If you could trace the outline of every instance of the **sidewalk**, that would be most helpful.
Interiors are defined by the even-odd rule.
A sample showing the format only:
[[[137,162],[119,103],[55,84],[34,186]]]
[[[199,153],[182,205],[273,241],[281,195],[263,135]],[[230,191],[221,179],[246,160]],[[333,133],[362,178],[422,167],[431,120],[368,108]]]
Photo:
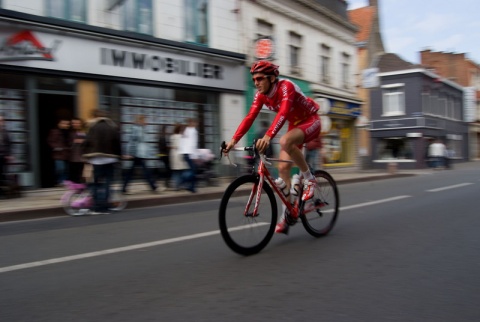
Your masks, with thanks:
[[[65,191],[63,188],[50,188],[43,189],[23,191],[22,197],[11,199],[0,199],[0,222],[33,219],[57,216],[68,216],[61,207],[60,200]],[[153,194],[147,184],[141,183],[132,183],[129,189],[133,194],[126,196],[128,203],[127,209],[162,205],[215,199],[220,199],[229,183],[234,179],[232,178],[219,178],[219,184],[216,186],[205,187],[200,184],[196,193],[191,193],[187,191],[171,191],[169,190]],[[399,170],[394,174],[390,174],[385,170],[359,170],[355,168],[340,168],[336,169],[326,169],[340,185],[346,183],[359,182],[417,175],[423,173],[432,172],[427,169],[421,170]]]

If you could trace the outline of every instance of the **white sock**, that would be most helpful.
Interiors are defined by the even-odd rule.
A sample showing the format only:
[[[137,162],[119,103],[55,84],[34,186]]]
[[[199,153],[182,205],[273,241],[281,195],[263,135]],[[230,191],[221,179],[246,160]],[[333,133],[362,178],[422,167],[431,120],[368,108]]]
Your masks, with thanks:
[[[314,177],[312,173],[310,173],[312,172],[308,170],[305,172],[301,172],[301,176],[302,174],[303,179],[307,180],[311,180],[315,178]]]

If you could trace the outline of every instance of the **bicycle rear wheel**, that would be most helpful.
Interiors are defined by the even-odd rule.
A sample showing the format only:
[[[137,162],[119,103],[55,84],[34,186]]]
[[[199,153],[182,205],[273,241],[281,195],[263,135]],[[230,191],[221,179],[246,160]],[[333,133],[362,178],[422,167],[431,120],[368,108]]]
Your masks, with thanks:
[[[252,175],[246,175],[238,178],[231,183],[223,195],[219,211],[219,222],[221,234],[225,242],[233,251],[243,255],[250,255],[260,252],[268,243],[273,235],[277,219],[277,205],[274,193],[271,187],[266,183],[263,184],[262,193],[259,201],[257,215],[253,214],[256,201],[256,194],[259,181],[259,177]]]
[[[301,201],[299,209],[302,223],[307,232],[316,237],[321,237],[327,235],[333,228],[337,220],[339,209],[339,196],[336,183],[328,172],[321,170],[317,170],[314,175],[317,182],[317,186],[313,198],[307,201]]]

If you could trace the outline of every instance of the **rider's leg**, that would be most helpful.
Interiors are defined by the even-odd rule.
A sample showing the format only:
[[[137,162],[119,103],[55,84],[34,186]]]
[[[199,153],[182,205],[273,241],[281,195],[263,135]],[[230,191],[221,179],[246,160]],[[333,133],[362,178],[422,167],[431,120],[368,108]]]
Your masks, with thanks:
[[[297,128],[294,128],[281,137],[280,140],[281,151],[280,158],[287,156],[290,156],[286,159],[292,159],[299,168],[302,173],[305,173],[309,170],[308,165],[303,154],[301,150],[298,146],[303,144],[304,139],[304,135],[303,131]],[[279,168],[280,177],[286,182],[288,182],[288,186],[290,186],[290,170],[292,166],[290,163],[280,163]],[[283,157],[281,156],[283,151]]]

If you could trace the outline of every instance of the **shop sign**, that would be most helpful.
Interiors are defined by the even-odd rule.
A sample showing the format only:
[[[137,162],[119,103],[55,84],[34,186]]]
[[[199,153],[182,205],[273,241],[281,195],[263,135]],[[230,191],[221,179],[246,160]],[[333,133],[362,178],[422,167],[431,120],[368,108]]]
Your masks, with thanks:
[[[331,105],[330,112],[328,113],[332,114],[336,114],[346,116],[354,117],[358,117],[361,113],[361,108],[359,104],[350,103],[342,101],[330,99]]]
[[[116,77],[165,82],[238,90],[244,90],[245,85],[243,65],[237,62],[210,56],[206,53],[200,55],[196,53],[190,54],[179,49],[175,51],[151,46],[130,45],[111,41],[107,44],[101,40],[81,38],[70,34],[53,34],[37,31],[22,31],[13,27],[0,29],[0,64],[65,71],[67,72],[86,73]]]
[[[254,55],[257,60],[262,60],[273,59],[275,52],[275,45],[274,40],[270,37],[262,37],[256,40],[255,39],[254,47],[255,53]]]
[[[389,129],[406,128],[419,127],[418,123],[423,118],[406,118],[404,119],[394,119],[377,121],[373,121],[371,122],[372,130]]]
[[[0,62],[7,61],[39,60],[52,61],[54,60],[54,54],[61,42],[60,40],[53,40],[53,43],[48,47],[41,42],[34,33],[28,30],[23,30],[5,38],[0,46]]]

